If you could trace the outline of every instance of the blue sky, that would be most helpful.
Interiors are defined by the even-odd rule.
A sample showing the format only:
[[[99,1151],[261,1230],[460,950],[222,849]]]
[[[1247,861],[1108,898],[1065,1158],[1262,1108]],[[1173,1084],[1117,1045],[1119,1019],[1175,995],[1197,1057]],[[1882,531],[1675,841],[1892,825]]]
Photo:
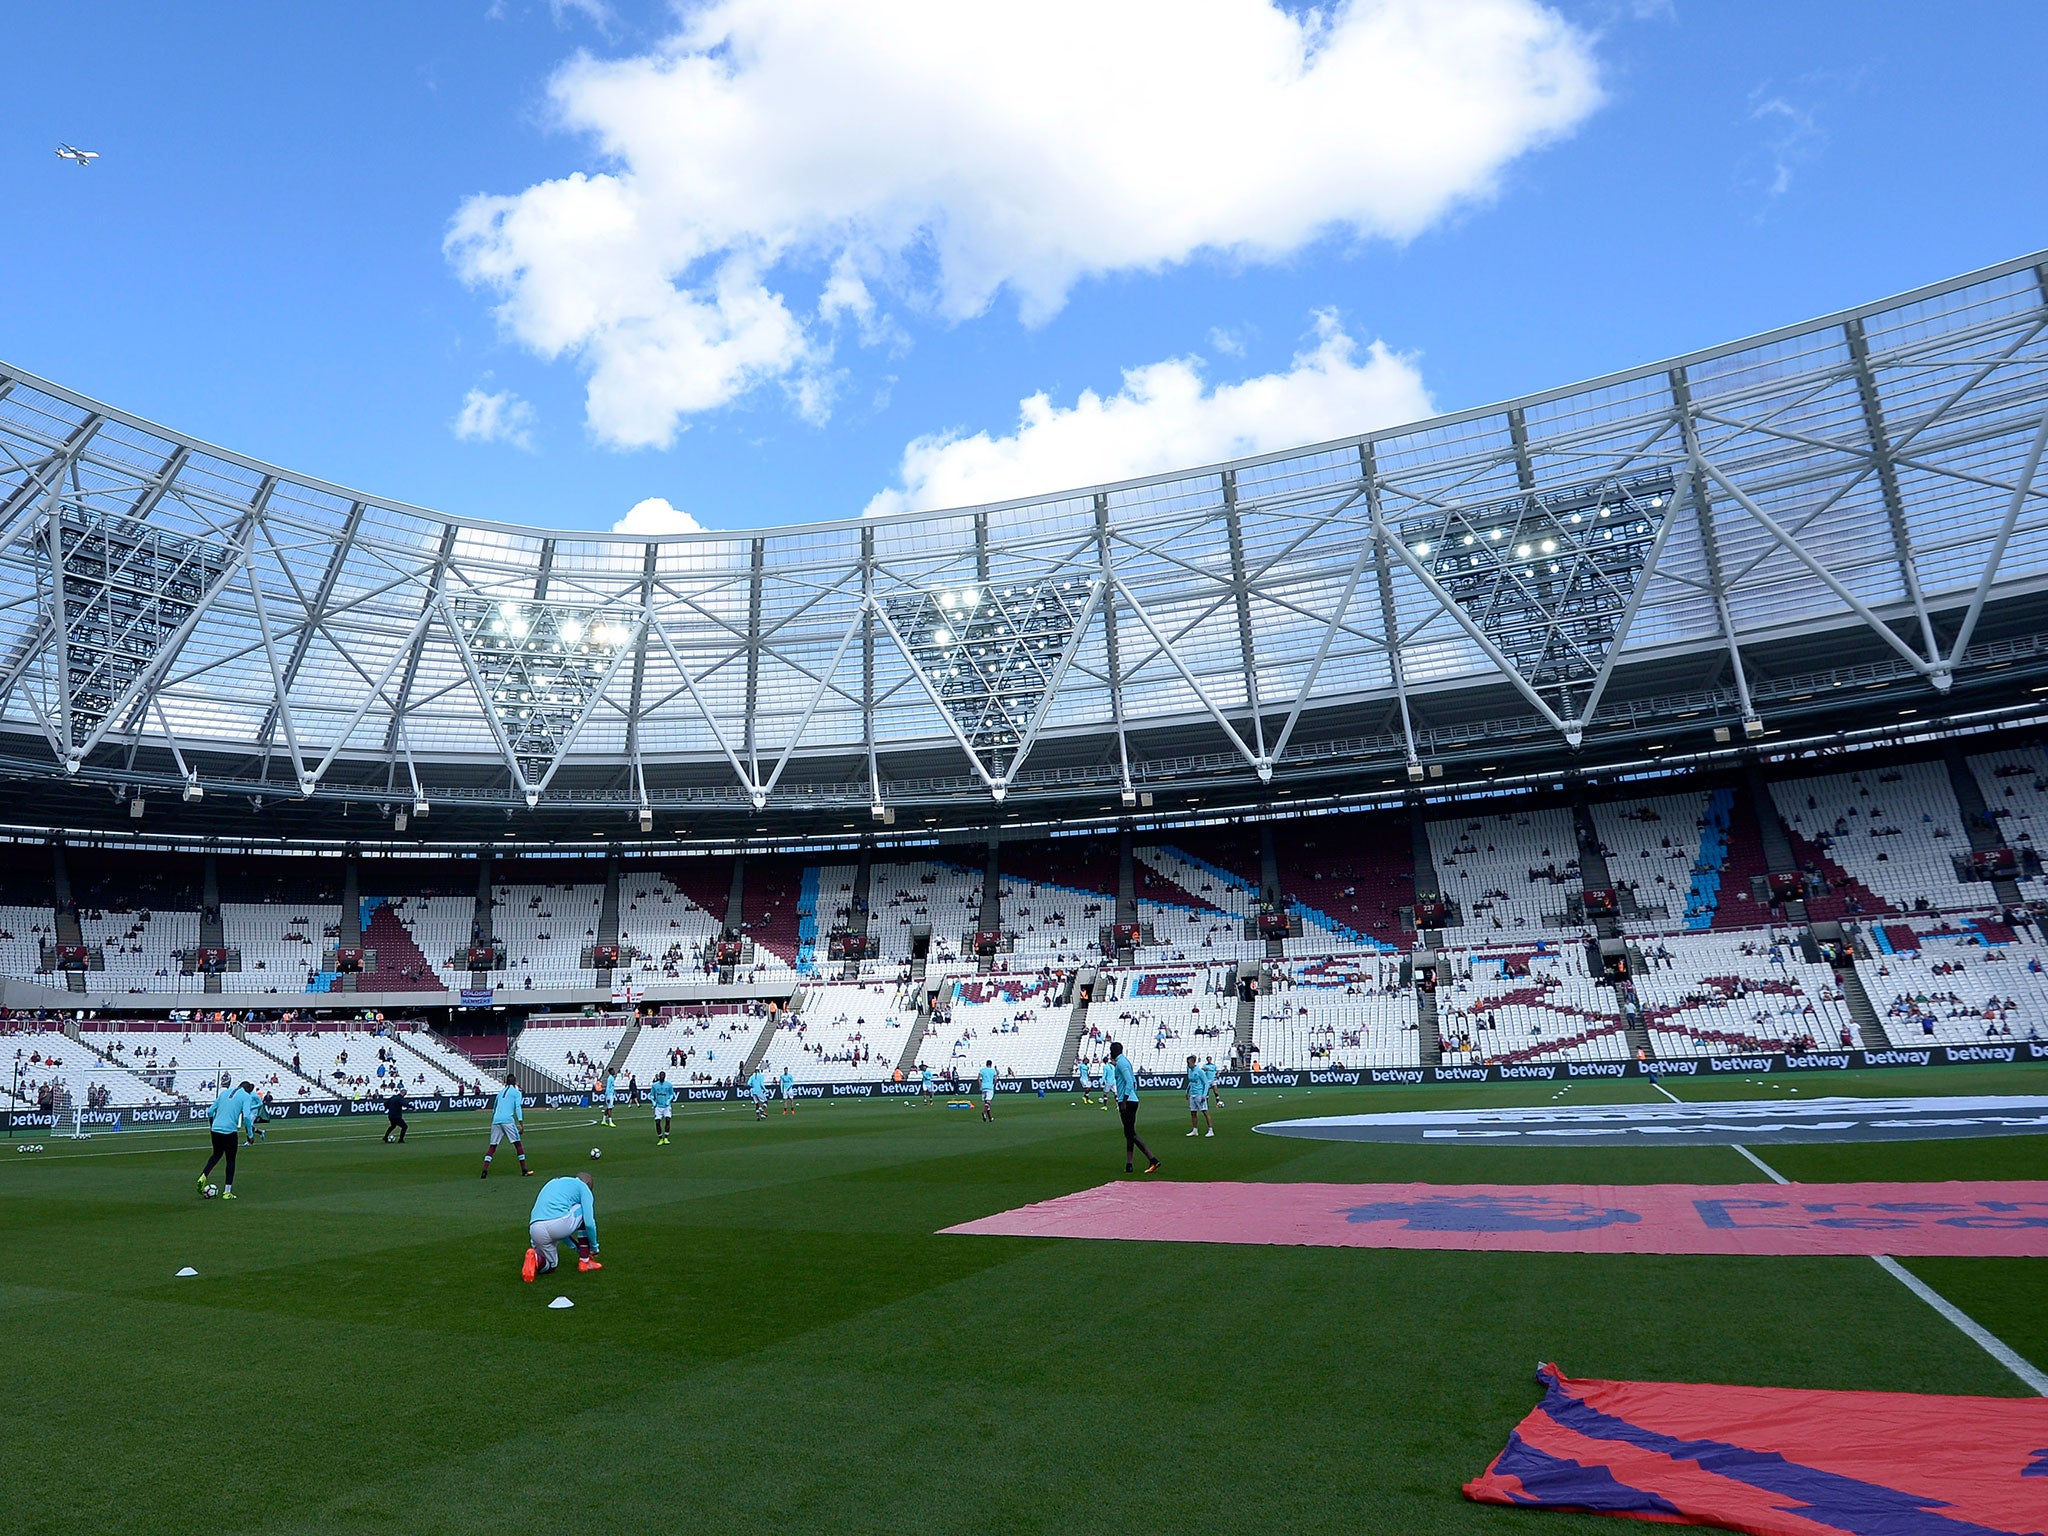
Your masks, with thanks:
[[[18,68],[0,105],[0,358],[146,416],[307,473],[457,513],[566,528],[603,528],[652,497],[715,529],[1044,491],[1461,408],[1733,338],[2048,245],[2048,171],[2035,94],[2048,14],[2039,4],[1604,3],[1337,6],[1311,22],[1257,0],[970,7],[742,0],[684,11],[629,0],[418,4],[17,7],[6,32]],[[61,139],[102,153],[83,171],[51,154]]]

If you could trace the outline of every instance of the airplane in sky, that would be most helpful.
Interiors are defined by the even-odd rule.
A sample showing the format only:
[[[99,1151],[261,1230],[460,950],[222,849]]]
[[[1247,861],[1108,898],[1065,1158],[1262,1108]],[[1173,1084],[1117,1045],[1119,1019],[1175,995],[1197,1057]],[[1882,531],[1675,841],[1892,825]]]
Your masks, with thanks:
[[[58,157],[72,161],[82,168],[99,158],[98,152],[80,149],[68,144],[60,144],[55,151]]]

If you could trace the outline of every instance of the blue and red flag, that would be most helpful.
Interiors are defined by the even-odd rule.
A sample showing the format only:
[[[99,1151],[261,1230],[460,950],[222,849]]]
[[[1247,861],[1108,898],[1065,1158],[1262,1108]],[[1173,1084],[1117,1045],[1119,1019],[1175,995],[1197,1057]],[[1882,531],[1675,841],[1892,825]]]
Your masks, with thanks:
[[[1991,1398],[1568,1379],[1547,1363],[1538,1369],[1546,1396],[1519,1426],[1485,1474],[1464,1487],[1468,1498],[1511,1505],[1591,1512],[1665,1523],[1697,1523],[1763,1536],[1853,1533],[1859,1536],[2037,1536],[2048,1530],[2048,1400]]]

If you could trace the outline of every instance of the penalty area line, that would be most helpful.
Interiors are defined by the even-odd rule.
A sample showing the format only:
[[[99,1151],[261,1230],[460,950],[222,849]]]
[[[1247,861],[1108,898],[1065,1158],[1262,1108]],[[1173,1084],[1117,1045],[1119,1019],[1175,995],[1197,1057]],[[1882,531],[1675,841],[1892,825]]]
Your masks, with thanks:
[[[2048,1376],[1891,1256],[1870,1255],[1875,1264],[1936,1312],[2038,1396],[2048,1397]],[[1777,1185],[1793,1182],[1745,1146],[1731,1143],[1732,1149]],[[1684,1103],[1659,1083],[1652,1084],[1674,1103]]]

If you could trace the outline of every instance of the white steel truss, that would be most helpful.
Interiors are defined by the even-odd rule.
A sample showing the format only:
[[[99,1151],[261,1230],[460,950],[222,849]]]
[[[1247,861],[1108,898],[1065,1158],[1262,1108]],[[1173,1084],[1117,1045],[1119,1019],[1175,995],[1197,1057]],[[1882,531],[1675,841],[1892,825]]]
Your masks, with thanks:
[[[678,796],[874,806],[942,759],[998,800],[1095,761],[1128,799],[1140,787],[1145,738],[1167,733],[1264,779],[1318,759],[1335,721],[1381,720],[1413,778],[1442,702],[1487,689],[1573,747],[1597,738],[1637,689],[1631,668],[1684,661],[1730,680],[1745,732],[1771,698],[1757,657],[1804,637],[1837,635],[1937,690],[1970,674],[1990,610],[2048,588],[2048,256],[2032,256],[1803,325],[1490,408],[1203,470],[986,508],[650,540],[453,520],[221,451],[0,365],[0,757],[9,771],[113,775],[162,759],[165,773],[236,788],[288,780],[300,795],[464,791],[528,805],[559,795],[641,808]]]

